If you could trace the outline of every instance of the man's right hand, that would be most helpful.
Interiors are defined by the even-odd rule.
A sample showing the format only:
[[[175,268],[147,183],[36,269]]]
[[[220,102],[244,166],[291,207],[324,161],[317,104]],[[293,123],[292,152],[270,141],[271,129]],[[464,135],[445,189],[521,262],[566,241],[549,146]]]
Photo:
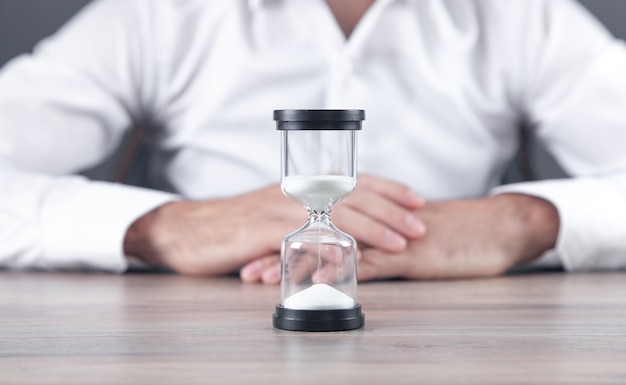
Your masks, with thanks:
[[[128,229],[124,243],[124,252],[152,265],[166,266],[180,273],[194,275],[217,275],[233,272],[245,266],[241,273],[242,279],[251,282],[277,283],[280,279],[280,268],[266,269],[269,265],[278,266],[281,241],[286,235],[302,226],[306,220],[306,212],[300,204],[284,196],[277,184],[261,190],[230,198],[198,202],[182,201],[165,204],[140,218]],[[373,176],[361,175],[355,192],[343,202],[339,203],[333,210],[333,220],[338,227],[355,237],[362,244],[385,251],[396,252],[404,250],[408,240],[421,237],[425,231],[424,224],[411,213],[423,205],[423,200],[403,185]]]

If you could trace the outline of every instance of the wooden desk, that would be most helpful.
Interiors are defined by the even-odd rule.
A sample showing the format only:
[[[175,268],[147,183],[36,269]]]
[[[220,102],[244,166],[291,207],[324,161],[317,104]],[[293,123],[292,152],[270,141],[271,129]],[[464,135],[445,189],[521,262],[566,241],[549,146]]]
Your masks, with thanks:
[[[359,287],[360,302],[367,316],[364,330],[334,333],[307,333],[276,330],[271,327],[271,316],[279,297],[279,288],[242,284],[236,278],[205,279],[168,275],[135,275],[25,274],[0,273],[0,384],[325,384],[526,384],[626,384],[626,274],[569,275],[558,273],[507,277],[488,280],[447,282],[386,282],[363,284]]]

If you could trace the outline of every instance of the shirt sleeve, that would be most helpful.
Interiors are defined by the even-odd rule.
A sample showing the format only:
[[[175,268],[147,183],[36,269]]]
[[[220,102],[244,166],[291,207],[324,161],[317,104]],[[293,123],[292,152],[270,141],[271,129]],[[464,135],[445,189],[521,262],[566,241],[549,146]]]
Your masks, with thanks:
[[[92,3],[54,36],[39,44],[32,55],[25,55],[12,60],[0,73],[0,267],[9,268],[72,269],[95,269],[120,272],[128,267],[122,248],[124,234],[129,225],[142,214],[176,197],[169,194],[102,182],[93,182],[71,174],[100,162],[117,147],[125,131],[150,110],[151,81],[149,44],[145,43],[146,13],[139,10],[146,2],[131,0],[105,0]]]
[[[122,272],[128,268],[128,261],[123,254],[123,241],[127,228],[140,216],[154,208],[178,198],[170,194],[111,183],[89,181],[82,177],[76,176],[55,177],[24,172],[7,165],[0,164],[0,185],[4,186],[0,195],[0,266],[12,269],[36,268],[46,270],[74,269]]]
[[[561,227],[556,248],[543,256],[546,260],[556,256],[568,271],[581,271],[626,268],[626,150],[626,49],[624,43],[613,38],[589,13],[576,3],[564,0],[535,1],[535,24],[530,26],[525,42],[519,45],[527,52],[524,108],[537,137],[573,178],[508,185],[494,189],[493,193],[516,192],[542,197],[553,203],[559,211]]]

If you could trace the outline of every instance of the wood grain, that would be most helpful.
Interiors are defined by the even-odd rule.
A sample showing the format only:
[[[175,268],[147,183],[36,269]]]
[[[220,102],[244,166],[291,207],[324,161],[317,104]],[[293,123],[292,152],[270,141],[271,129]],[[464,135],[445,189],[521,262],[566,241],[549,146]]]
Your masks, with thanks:
[[[558,273],[511,276],[488,280],[435,282],[378,282],[359,285],[359,300],[366,315],[366,328],[350,332],[310,333],[281,331],[271,328],[271,316],[279,297],[279,287],[241,284],[236,278],[203,279],[171,275],[118,275],[0,273],[0,384],[419,384],[626,384],[626,273],[574,275]]]

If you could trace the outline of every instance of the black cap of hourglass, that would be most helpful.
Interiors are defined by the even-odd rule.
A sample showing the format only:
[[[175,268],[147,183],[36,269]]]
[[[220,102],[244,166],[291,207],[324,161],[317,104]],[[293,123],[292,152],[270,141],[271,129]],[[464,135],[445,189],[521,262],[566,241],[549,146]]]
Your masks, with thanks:
[[[309,110],[288,109],[284,110],[274,110],[274,119],[277,123],[277,130],[362,130],[361,124],[365,117],[365,111],[356,109],[340,110]]]

